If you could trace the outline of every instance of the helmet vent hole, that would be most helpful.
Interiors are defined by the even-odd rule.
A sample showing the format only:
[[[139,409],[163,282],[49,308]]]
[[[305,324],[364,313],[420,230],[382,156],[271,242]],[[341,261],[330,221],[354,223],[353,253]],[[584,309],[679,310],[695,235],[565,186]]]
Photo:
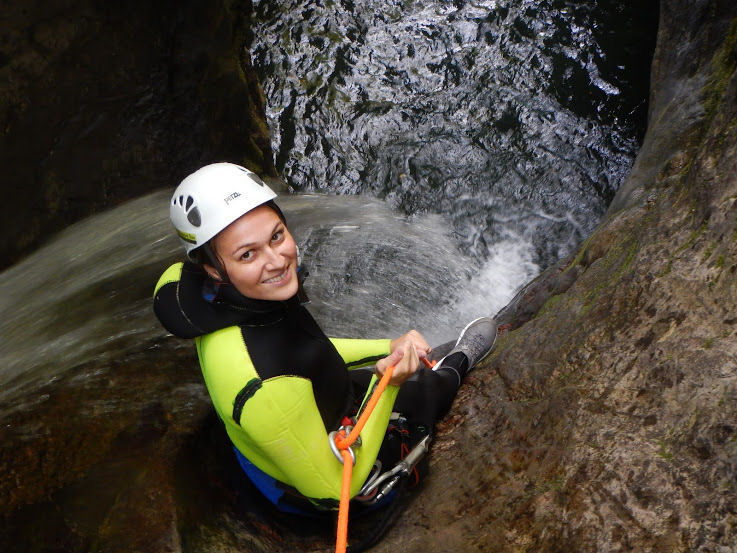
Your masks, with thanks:
[[[197,207],[195,207],[187,213],[187,219],[193,226],[198,227],[201,225],[201,220],[200,213]]]
[[[192,205],[194,200],[193,199],[191,196],[188,196],[186,202],[185,210],[189,210]]]
[[[178,202],[180,206],[183,206],[184,204],[183,196],[181,194],[178,199]]]

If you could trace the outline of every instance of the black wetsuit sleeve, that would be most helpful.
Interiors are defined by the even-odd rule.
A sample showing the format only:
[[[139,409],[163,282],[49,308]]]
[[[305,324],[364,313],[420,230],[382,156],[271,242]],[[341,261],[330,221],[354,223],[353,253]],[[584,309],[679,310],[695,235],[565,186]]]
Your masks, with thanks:
[[[191,321],[179,305],[179,296],[178,292],[179,282],[166,284],[159,289],[154,298],[154,312],[164,328],[169,332],[174,335],[181,338],[194,338],[205,333]]]

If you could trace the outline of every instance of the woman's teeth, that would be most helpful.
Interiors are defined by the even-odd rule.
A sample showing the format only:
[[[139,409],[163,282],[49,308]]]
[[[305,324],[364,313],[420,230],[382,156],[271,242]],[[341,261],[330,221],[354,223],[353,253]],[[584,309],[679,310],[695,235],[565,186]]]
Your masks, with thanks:
[[[275,277],[262,281],[266,284],[273,283],[277,282],[281,280],[286,276],[287,272],[287,270],[286,269],[283,273]]]

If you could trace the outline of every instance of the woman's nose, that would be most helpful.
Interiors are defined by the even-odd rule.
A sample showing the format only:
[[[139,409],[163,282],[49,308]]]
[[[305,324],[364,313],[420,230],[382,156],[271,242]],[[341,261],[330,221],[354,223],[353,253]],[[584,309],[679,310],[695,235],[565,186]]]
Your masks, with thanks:
[[[280,268],[283,264],[281,257],[277,249],[269,246],[266,250],[266,265],[270,268]]]

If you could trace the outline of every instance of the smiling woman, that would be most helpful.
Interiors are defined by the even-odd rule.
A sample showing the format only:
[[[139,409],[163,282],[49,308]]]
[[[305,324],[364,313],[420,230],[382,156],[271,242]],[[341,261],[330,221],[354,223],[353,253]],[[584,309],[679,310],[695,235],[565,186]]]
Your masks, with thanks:
[[[183,180],[171,198],[170,217],[191,261],[172,265],[159,280],[154,293],[154,311],[164,326],[177,337],[194,338],[204,379],[216,410],[234,446],[240,465],[258,488],[281,509],[288,512],[314,515],[316,511],[334,509],[340,496],[342,466],[334,456],[328,436],[360,413],[376,381],[391,365],[394,369],[388,385],[361,433],[361,447],[355,451],[351,496],[364,505],[391,501],[393,496],[380,474],[396,465],[408,448],[427,443],[436,420],[446,412],[467,372],[493,349],[497,325],[489,318],[478,319],[467,326],[453,349],[432,369],[419,366],[422,359],[430,366],[431,349],[422,335],[413,329],[394,339],[328,338],[302,304],[302,281],[296,246],[284,216],[274,200],[276,195],[253,173],[238,165],[219,163],[204,167]]]
[[[213,240],[213,247],[220,269],[205,263],[204,268],[213,279],[220,281],[228,281],[243,295],[249,298],[280,301],[289,299],[296,294],[298,288],[297,271],[297,251],[295,241],[287,229],[284,221],[276,211],[267,206],[260,206],[237,219],[217,235]]]

